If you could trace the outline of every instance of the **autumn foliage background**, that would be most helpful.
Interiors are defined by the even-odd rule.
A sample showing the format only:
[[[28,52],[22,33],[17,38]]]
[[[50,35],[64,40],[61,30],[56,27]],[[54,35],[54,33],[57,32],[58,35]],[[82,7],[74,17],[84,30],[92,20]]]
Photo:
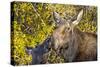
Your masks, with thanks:
[[[43,42],[46,38],[47,37],[52,34],[52,33],[54,30],[55,25],[54,22],[52,13],[55,11],[56,12],[57,12],[63,17],[67,19],[69,19],[69,18],[77,15],[81,8],[82,10],[83,8],[84,12],[83,17],[81,21],[77,27],[78,28],[82,31],[84,32],[88,32],[97,33],[97,7],[95,6],[86,6],[78,5],[62,4],[57,4],[41,3],[24,2],[12,2],[11,7],[11,53],[12,51],[11,56],[11,61],[14,61],[15,66],[16,65],[20,65],[29,64],[31,62],[32,58],[32,57],[26,54],[25,50],[25,46],[30,46],[34,48],[39,44]],[[64,62],[63,58],[59,57],[56,56],[55,51],[54,53],[52,52],[48,57],[47,59],[52,63],[62,63]]]

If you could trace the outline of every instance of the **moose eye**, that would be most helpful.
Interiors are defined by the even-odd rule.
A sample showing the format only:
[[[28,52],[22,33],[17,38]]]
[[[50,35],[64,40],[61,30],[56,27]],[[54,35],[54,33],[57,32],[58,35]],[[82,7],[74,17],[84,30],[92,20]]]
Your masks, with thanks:
[[[68,27],[67,30],[70,30],[70,27]]]
[[[65,32],[69,32],[70,31],[70,27],[66,27],[62,30],[62,34],[65,34]]]
[[[70,27],[67,27],[66,30],[66,32],[69,32],[70,31]]]

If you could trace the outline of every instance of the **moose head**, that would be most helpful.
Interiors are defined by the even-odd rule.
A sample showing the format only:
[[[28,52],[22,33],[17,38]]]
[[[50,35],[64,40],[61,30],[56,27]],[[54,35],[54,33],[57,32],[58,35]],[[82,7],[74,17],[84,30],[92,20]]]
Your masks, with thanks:
[[[77,16],[76,20],[72,21],[73,17],[72,19],[65,20],[67,19],[62,18],[57,12],[53,12],[54,19],[56,28],[56,30],[54,30],[53,34],[53,38],[54,48],[56,49],[60,46],[62,46],[70,41],[70,39],[72,36],[75,26],[78,25],[78,24],[82,18],[83,12],[83,10],[81,10]],[[67,46],[66,45],[66,47],[67,47]]]

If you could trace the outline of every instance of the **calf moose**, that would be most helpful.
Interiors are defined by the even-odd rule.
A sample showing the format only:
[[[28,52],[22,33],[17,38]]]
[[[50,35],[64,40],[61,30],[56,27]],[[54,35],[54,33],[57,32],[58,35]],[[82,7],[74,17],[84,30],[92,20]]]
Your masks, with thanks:
[[[43,54],[44,54],[50,51],[49,48],[53,48],[57,53],[58,55],[59,57],[59,55],[64,57],[65,62],[69,62],[84,61],[92,61],[97,60],[97,35],[92,33],[83,32],[81,31],[76,27],[82,18],[83,12],[83,10],[81,10],[77,16],[78,17],[74,20],[72,19],[74,18],[72,18],[68,20],[65,19],[60,16],[57,12],[53,12],[53,17],[54,17],[56,29],[53,32],[49,39],[47,38],[42,45],[38,45],[41,47],[33,48],[31,52],[33,53],[31,53],[32,55],[32,61],[33,63],[31,64],[38,64],[36,63],[40,64],[42,62],[43,58]],[[46,48],[47,50],[47,51],[45,50]],[[38,50],[41,49],[40,51]]]

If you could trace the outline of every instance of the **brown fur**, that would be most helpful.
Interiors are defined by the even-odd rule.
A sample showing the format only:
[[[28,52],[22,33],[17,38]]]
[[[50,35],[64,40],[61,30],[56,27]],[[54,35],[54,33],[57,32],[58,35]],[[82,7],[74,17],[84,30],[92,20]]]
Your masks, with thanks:
[[[77,56],[75,60],[76,61],[85,61],[88,60],[86,61],[91,60],[89,61],[93,60],[96,60],[97,58],[97,35],[96,34],[84,32],[78,31],[79,35],[79,39],[80,43],[78,47],[78,51]],[[81,35],[79,34],[82,33]]]
[[[97,35],[92,33],[82,32],[78,29],[76,28],[74,28],[73,34],[75,35],[71,35],[71,33],[67,33],[61,34],[60,31],[59,32],[58,31],[58,30],[56,30],[54,31],[53,36],[54,38],[56,36],[57,38],[56,39],[60,37],[58,36],[63,36],[62,37],[65,35],[71,36],[76,38],[73,38],[74,43],[73,41],[72,45],[73,46],[69,46],[67,45],[71,45],[66,43],[69,42],[67,41],[72,42],[72,40],[69,39],[71,38],[68,38],[64,40],[63,40],[61,44],[59,44],[59,46],[57,50],[59,53],[59,51],[63,52],[58,54],[65,56],[64,57],[66,62],[77,61],[88,61],[97,60]],[[67,57],[71,57],[72,55],[72,59],[71,59]],[[66,47],[67,46],[67,49],[63,49]],[[58,32],[58,33],[56,35],[56,33],[54,32]],[[60,48],[63,48],[61,51]],[[68,48],[70,49],[72,50],[68,50]],[[58,34],[60,35],[57,36],[57,35]],[[54,39],[53,41],[55,41]]]
[[[76,26],[80,21],[82,17],[83,11],[84,10],[81,10],[77,17],[78,18],[74,21],[69,20],[67,21],[61,17],[58,15],[60,14],[54,13],[54,18],[57,23],[56,22],[57,27],[58,28],[54,30],[52,37],[52,41],[54,48],[57,52],[57,54],[59,54],[64,57],[65,61],[65,62],[80,61],[90,61],[97,60],[97,35],[92,33],[83,32],[81,31],[77,28],[76,27]]]

